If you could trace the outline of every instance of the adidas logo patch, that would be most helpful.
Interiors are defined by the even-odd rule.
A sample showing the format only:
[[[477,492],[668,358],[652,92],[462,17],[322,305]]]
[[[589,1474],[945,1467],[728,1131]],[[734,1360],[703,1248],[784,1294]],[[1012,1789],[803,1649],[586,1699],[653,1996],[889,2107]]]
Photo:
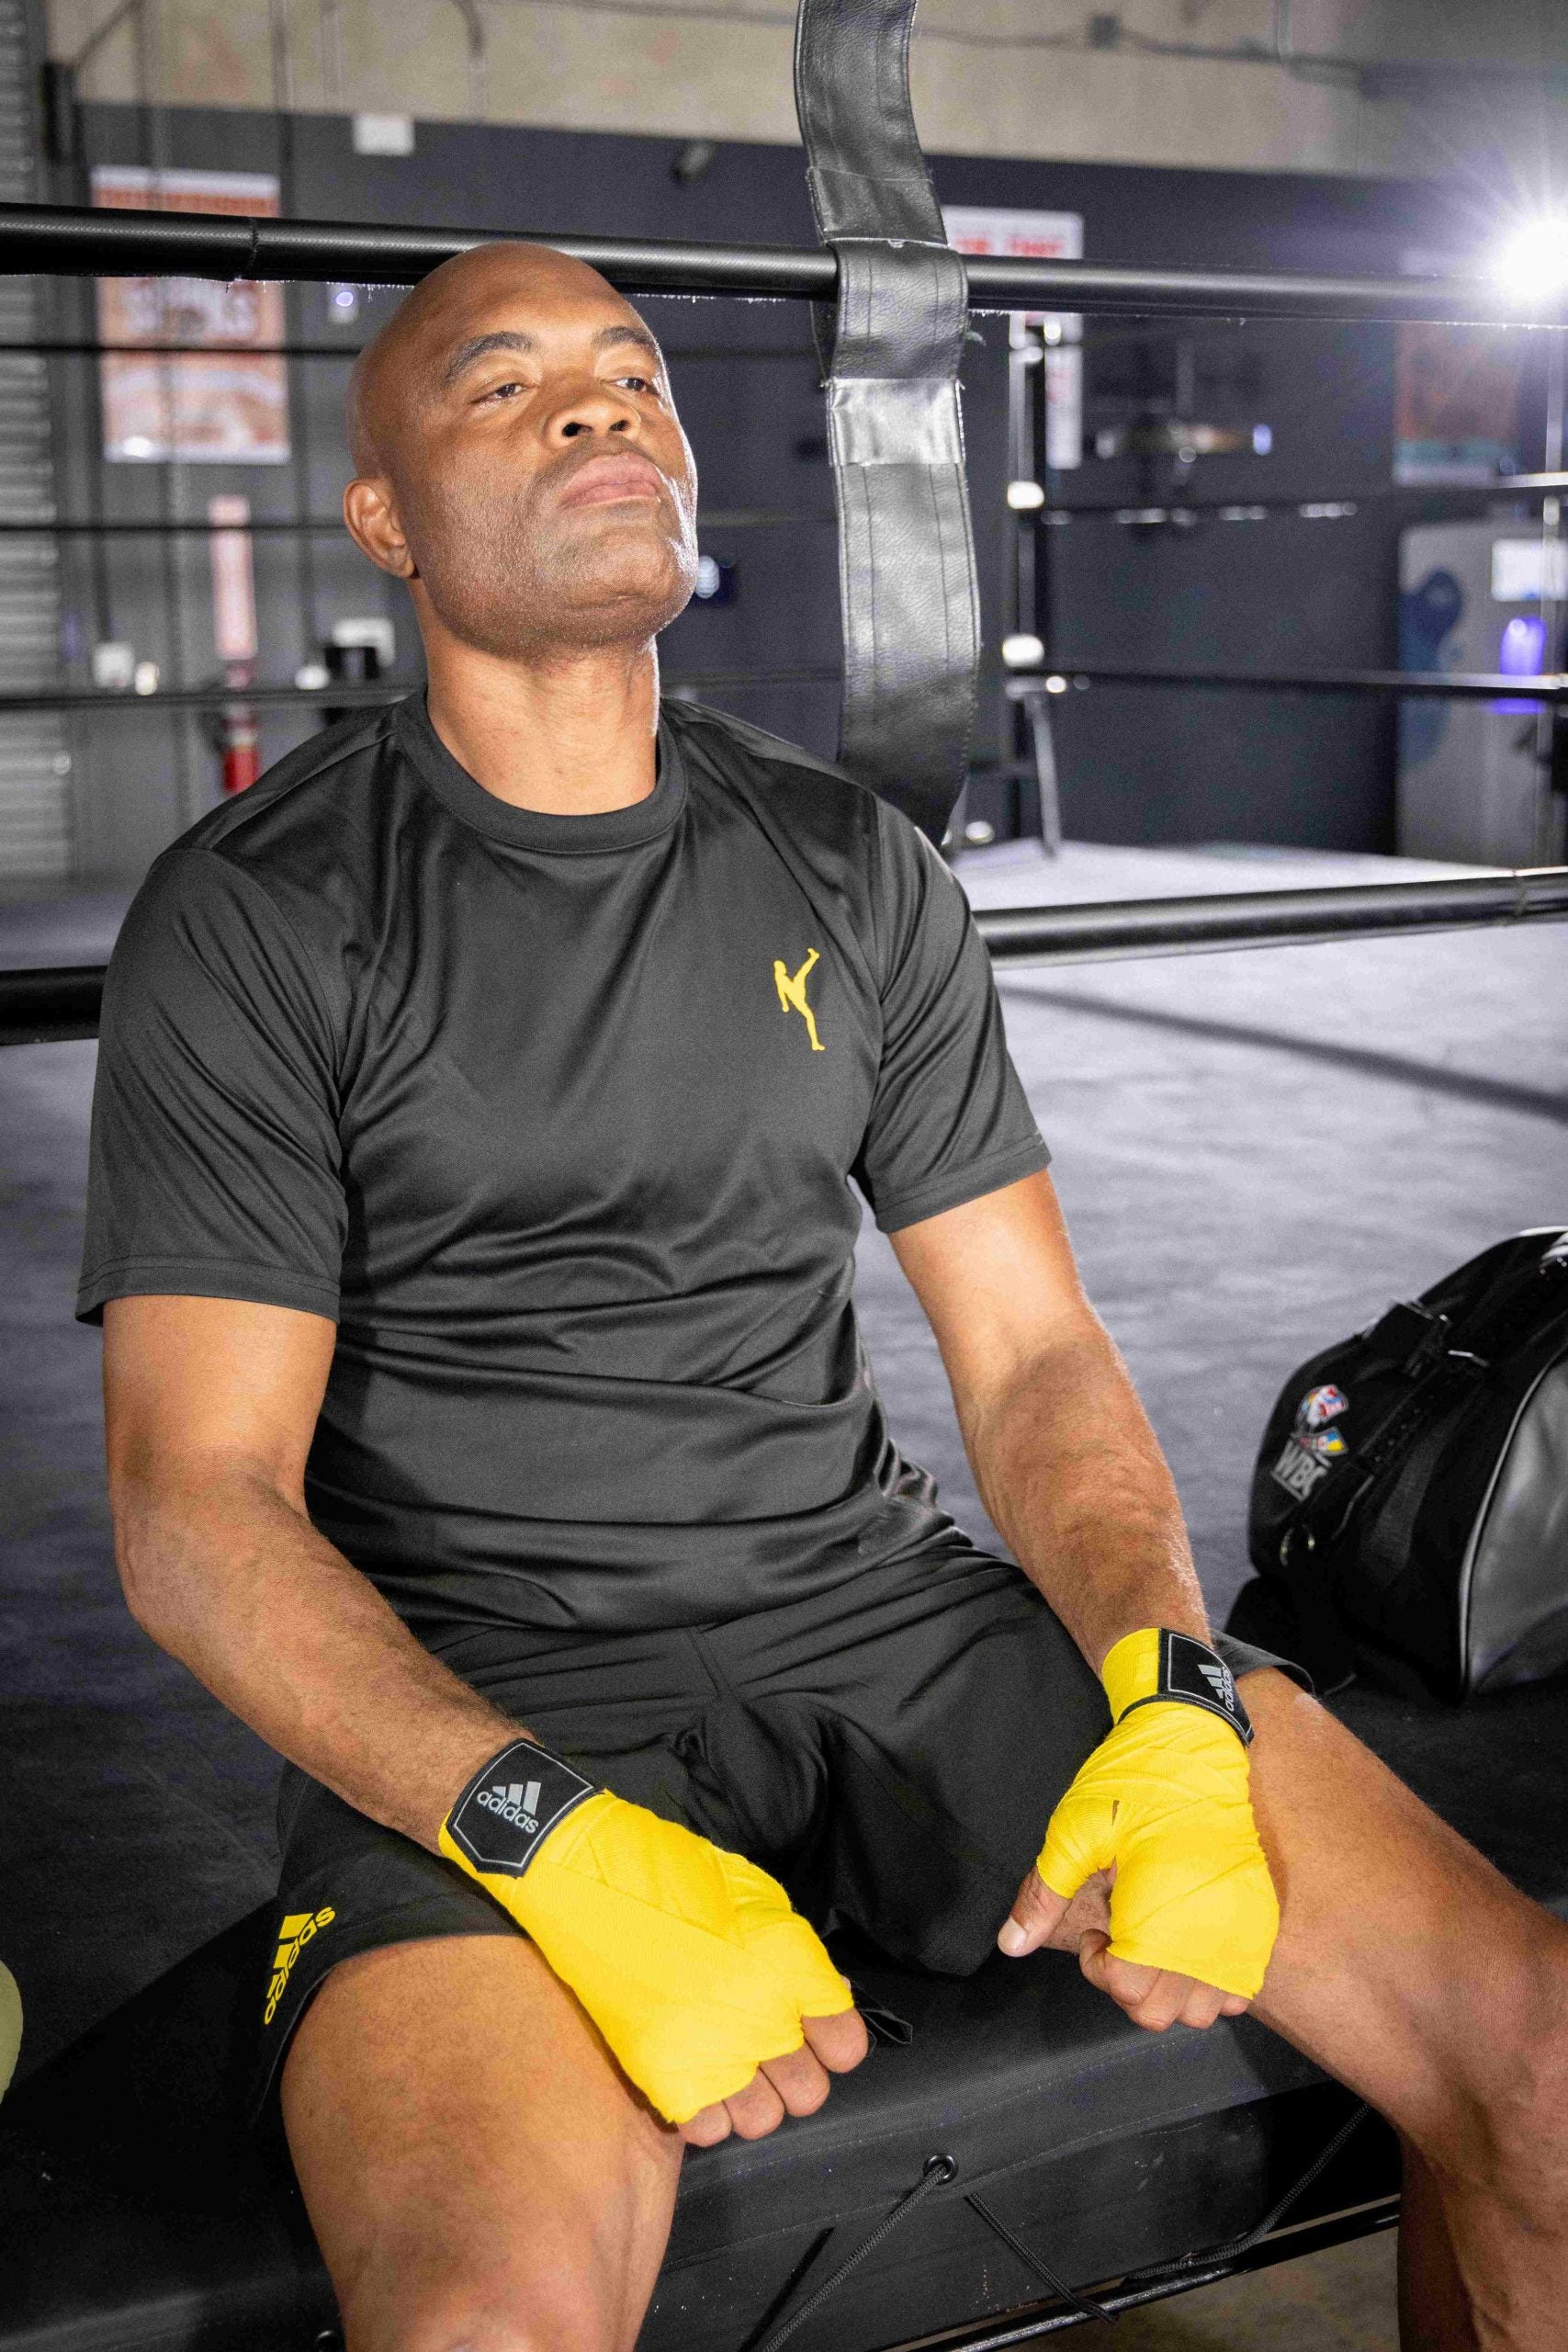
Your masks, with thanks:
[[[1229,1669],[1221,1662],[1200,1661],[1199,1671],[1213,1690],[1217,1700],[1229,1712],[1235,1712],[1235,1695],[1233,1678]]]
[[[476,1801],[482,1807],[533,1836],[540,1828],[537,1816],[542,1792],[542,1782],[536,1779],[524,1783],[497,1783],[478,1792]]]
[[[264,2024],[270,2025],[301,1950],[314,1936],[336,1918],[334,1908],[324,1906],[312,1914],[287,1915],[282,1922],[264,2011]]]

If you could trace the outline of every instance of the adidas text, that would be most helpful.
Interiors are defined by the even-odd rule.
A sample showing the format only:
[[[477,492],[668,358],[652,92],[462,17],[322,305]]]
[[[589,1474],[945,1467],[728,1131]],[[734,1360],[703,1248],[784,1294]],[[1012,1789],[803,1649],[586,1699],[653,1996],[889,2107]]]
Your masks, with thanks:
[[[542,1790],[540,1781],[535,1780],[524,1784],[495,1784],[478,1792],[477,1803],[510,1824],[520,1827],[530,1836],[537,1834],[540,1826],[537,1815]]]
[[[333,1922],[337,1915],[332,1906],[324,1906],[313,1914],[289,1915],[283,1918],[264,2012],[264,2024],[270,2025],[301,1950],[316,1934]]]
[[[1235,1697],[1233,1679],[1229,1669],[1222,1663],[1201,1662],[1199,1671],[1213,1690],[1216,1700],[1229,1712],[1235,1712]]]

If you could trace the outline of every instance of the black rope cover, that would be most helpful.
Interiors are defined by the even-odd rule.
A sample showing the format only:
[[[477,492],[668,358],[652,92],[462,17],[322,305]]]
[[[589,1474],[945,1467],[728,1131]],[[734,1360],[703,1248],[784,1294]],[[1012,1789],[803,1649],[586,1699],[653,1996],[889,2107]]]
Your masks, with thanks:
[[[824,336],[829,438],[837,496],[844,662],[840,758],[847,768],[907,813],[939,844],[964,778],[976,693],[980,622],[957,381],[969,310],[964,264],[947,243],[909,105],[908,51],[916,0],[801,0],[796,29],[795,95],[818,232],[838,256],[837,299]]]

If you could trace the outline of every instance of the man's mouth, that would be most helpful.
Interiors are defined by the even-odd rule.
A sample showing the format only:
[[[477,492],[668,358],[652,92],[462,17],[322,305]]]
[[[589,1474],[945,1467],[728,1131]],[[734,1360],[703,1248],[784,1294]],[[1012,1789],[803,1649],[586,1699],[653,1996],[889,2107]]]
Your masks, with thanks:
[[[667,491],[663,476],[649,458],[628,452],[590,459],[583,464],[558,500],[562,508],[633,500],[660,501]]]

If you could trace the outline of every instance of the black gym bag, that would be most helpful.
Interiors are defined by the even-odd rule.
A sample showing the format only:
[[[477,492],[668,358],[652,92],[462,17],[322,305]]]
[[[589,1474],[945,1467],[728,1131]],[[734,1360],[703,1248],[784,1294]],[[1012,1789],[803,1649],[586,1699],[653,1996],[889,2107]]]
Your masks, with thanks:
[[[1409,1303],[1395,1304],[1369,1329],[1311,1358],[1289,1380],[1269,1420],[1253,1479],[1249,1520],[1250,1556],[1263,1581],[1240,1597],[1230,1628],[1262,1639],[1264,1627],[1328,1690],[1366,1668],[1383,1679],[1454,1702],[1542,1679],[1568,1664],[1568,1228],[1532,1229],[1491,1248]]]

